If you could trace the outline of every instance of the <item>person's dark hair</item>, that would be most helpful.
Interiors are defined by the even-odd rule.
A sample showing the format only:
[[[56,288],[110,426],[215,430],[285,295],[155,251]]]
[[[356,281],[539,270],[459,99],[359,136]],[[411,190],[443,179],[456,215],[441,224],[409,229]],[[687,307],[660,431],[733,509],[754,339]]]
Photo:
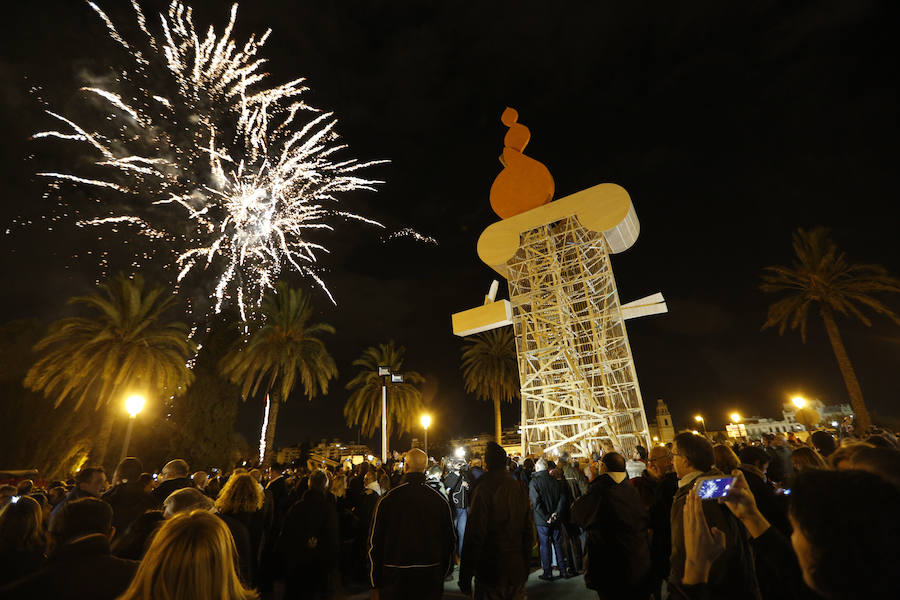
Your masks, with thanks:
[[[31,493],[34,487],[34,483],[31,479],[26,479],[19,482],[16,487],[17,491],[17,495],[22,496],[27,495]]]
[[[143,469],[142,463],[138,458],[132,457],[127,457],[120,462],[115,472],[116,482],[139,482]]]
[[[849,459],[853,469],[860,469],[877,475],[900,488],[900,451],[883,447],[865,447],[860,449]]]
[[[891,441],[884,435],[878,434],[876,435],[871,435],[865,439],[866,443],[870,444],[876,447],[891,449],[896,449],[895,444]]]
[[[96,473],[105,473],[104,469],[99,466],[93,466],[91,467],[84,467],[78,472],[75,478],[75,484],[79,485],[83,483],[90,483]]]
[[[644,461],[648,461],[648,450],[644,447],[638,444],[635,448],[639,458],[639,460]]]
[[[688,432],[684,432],[677,435],[674,439],[674,444],[677,445],[679,455],[686,459],[695,469],[706,472],[711,469],[715,462],[715,458],[712,444],[705,437]]]
[[[160,510],[148,510],[131,523],[122,535],[117,534],[111,548],[112,553],[117,557],[132,560],[141,560],[155,532],[164,518],[164,513]]]
[[[66,487],[61,486],[52,486],[48,491],[48,498],[52,504],[56,505],[64,499],[67,493]]]
[[[616,452],[608,452],[602,457],[601,462],[605,465],[608,472],[626,472],[626,462],[624,457],[620,454]]]
[[[146,485],[150,484],[153,479],[150,473],[143,472],[139,476],[138,480],[142,486],[146,486]]]
[[[531,458],[526,458],[523,462],[523,469],[527,471],[533,471],[535,467],[535,463],[533,459]]]
[[[498,444],[492,441],[486,445],[485,454],[485,465],[488,471],[502,470],[506,467],[508,458],[505,450]]]
[[[65,543],[77,537],[99,533],[107,535],[111,532],[113,512],[111,506],[103,500],[96,498],[80,498],[66,503],[51,521],[50,531],[59,543]]]
[[[826,458],[836,450],[836,444],[833,436],[829,432],[823,431],[816,431],[811,434],[810,438],[813,444],[822,456]]]
[[[739,457],[742,463],[756,466],[761,468],[762,466],[771,462],[771,459],[767,453],[761,448],[754,446],[748,446],[741,450],[739,454]]]
[[[900,571],[895,566],[900,563],[900,510],[900,490],[874,474],[856,470],[839,471],[809,470],[798,475],[792,489],[790,512],[795,524],[811,544],[816,567],[811,576],[817,590],[828,598],[881,598],[894,597],[900,585]]]
[[[328,480],[327,474],[321,470],[316,470],[308,477],[308,484],[309,488],[320,492],[324,492],[327,486]]]

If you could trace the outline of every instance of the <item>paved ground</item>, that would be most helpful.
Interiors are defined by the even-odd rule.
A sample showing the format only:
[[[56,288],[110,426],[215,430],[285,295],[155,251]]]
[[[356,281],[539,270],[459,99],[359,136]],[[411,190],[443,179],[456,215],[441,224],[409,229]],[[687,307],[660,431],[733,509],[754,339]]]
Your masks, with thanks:
[[[526,591],[528,600],[596,600],[596,593],[586,589],[584,585],[583,575],[569,579],[557,579],[552,582],[546,582],[537,578],[541,570],[532,572],[526,584]],[[460,594],[455,576],[454,579],[445,583],[445,599],[459,600],[467,597]],[[370,597],[367,591],[359,594],[347,596],[347,600],[366,600]]]

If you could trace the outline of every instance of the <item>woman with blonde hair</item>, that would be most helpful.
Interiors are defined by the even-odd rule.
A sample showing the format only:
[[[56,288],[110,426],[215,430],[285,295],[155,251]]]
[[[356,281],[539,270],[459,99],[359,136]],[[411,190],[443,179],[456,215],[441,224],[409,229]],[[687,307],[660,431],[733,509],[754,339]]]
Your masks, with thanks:
[[[214,503],[219,515],[231,531],[237,545],[240,572],[245,582],[256,584],[259,573],[259,566],[266,527],[265,515],[262,509],[265,497],[264,490],[251,474],[245,471],[235,471],[228,479]]]
[[[129,587],[117,600],[255,600],[259,597],[256,591],[245,587],[241,582],[236,571],[236,550],[229,530],[222,520],[207,511],[197,510],[187,513],[180,513],[167,520],[156,534]]]

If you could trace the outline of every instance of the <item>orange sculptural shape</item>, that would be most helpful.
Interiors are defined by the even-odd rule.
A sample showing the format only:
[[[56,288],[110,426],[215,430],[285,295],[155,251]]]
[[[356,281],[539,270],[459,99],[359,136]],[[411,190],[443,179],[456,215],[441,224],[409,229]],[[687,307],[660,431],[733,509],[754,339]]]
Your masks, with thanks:
[[[548,169],[540,162],[524,155],[523,152],[530,139],[530,133],[527,127],[517,122],[518,114],[516,110],[507,107],[502,115],[501,120],[509,129],[505,137],[503,154],[499,161],[505,166],[495,179],[490,190],[490,201],[492,208],[497,215],[504,219],[527,211],[550,202],[554,192],[554,181]]]

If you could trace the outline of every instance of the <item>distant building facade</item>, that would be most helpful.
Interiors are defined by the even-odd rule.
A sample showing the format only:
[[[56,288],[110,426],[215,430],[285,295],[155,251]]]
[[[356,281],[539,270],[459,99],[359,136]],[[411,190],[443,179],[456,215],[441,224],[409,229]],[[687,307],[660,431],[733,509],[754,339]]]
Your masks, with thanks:
[[[653,444],[665,444],[673,441],[675,436],[675,429],[673,425],[671,415],[667,406],[663,399],[657,399],[656,418],[655,422],[649,424],[648,430]]]

